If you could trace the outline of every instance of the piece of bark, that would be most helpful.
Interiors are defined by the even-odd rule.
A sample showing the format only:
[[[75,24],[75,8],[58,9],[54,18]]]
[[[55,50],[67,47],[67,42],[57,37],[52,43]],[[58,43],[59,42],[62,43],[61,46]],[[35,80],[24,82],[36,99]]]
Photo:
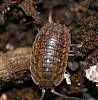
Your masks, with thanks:
[[[24,80],[24,76],[25,77],[30,77],[30,66],[31,52],[32,48],[18,48],[18,49],[11,51],[10,51],[6,53],[0,53],[0,84],[7,83],[5,82],[11,81],[12,81],[12,82],[16,80],[20,81],[21,78],[23,78],[22,80]]]

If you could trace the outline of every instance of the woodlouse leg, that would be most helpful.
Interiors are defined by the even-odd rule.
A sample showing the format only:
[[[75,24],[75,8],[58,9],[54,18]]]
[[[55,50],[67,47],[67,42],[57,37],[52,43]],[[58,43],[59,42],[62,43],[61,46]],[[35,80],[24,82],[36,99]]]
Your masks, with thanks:
[[[72,57],[75,56],[74,51],[69,51],[69,52],[68,56]]]
[[[71,85],[70,74],[68,73],[64,73],[64,79],[66,79],[66,83],[70,85]]]
[[[42,89],[42,94],[40,100],[43,100],[46,90],[44,89]]]
[[[81,44],[72,44],[69,46],[73,47],[76,47],[81,48],[83,46],[83,42],[79,43]]]
[[[49,13],[48,22],[51,23],[53,22],[52,17],[52,13],[53,11],[52,10],[53,8],[51,4],[49,8]]]
[[[67,56],[71,57],[74,57],[74,54],[70,54]]]
[[[52,7],[50,7],[49,11],[50,9],[49,14],[49,18],[48,19],[49,23],[50,23],[54,22],[52,20]]]
[[[76,97],[69,97],[65,95],[61,94],[57,92],[53,89],[50,91],[54,94],[66,99],[71,100],[83,100],[85,99],[81,99]]]

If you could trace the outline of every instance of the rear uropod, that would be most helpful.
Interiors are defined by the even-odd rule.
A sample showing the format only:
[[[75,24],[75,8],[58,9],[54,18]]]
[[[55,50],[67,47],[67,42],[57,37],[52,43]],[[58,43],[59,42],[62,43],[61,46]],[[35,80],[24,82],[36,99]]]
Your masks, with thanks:
[[[31,76],[34,82],[43,90],[51,88],[52,92],[54,91],[54,87],[59,85],[64,78],[64,77],[66,70],[67,63],[69,50],[70,48],[70,42],[71,44],[69,30],[67,27],[60,24],[54,23],[46,23],[48,24],[44,25],[38,33],[36,37],[35,42],[34,41],[32,50],[31,65],[31,69],[30,67],[31,72]]]

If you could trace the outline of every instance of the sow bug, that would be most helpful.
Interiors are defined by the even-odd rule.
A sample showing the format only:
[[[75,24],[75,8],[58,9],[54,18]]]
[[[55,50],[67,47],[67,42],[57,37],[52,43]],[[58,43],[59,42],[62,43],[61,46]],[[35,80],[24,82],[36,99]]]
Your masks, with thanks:
[[[39,32],[33,45],[32,59],[31,60],[33,66],[31,67],[32,77],[35,83],[39,85],[42,88],[53,88],[55,86],[59,85],[63,78],[66,68],[68,58],[68,54],[70,45],[70,39],[69,32],[67,28],[68,27],[65,27],[59,24],[55,23],[47,23]]]
[[[66,68],[68,59],[68,55],[70,48],[70,43],[71,45],[69,30],[67,27],[60,24],[54,23],[50,21],[50,23],[48,23],[41,28],[37,35],[34,43],[33,44],[32,53],[31,62],[31,66],[30,68],[31,72],[31,76],[33,80],[42,90],[42,97],[40,98],[43,98],[46,89],[51,89],[51,92],[57,95],[61,96],[65,97],[64,96],[58,93],[54,90],[55,86],[58,86],[65,77],[68,84],[72,84],[70,82],[69,75],[64,73],[66,73]],[[69,98],[75,98],[73,97],[66,97]]]

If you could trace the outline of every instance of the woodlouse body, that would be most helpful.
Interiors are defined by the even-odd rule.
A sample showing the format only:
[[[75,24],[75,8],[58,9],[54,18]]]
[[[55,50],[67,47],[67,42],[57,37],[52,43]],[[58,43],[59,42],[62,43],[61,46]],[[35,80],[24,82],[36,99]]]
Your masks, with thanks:
[[[68,58],[68,54],[70,46],[70,37],[68,28],[60,24],[54,23],[48,23],[43,27],[42,27],[37,36],[33,45],[31,61],[31,75],[33,80],[40,88],[45,89],[51,88],[52,90],[55,86],[59,85],[64,78],[64,74],[66,71],[67,62]]]

